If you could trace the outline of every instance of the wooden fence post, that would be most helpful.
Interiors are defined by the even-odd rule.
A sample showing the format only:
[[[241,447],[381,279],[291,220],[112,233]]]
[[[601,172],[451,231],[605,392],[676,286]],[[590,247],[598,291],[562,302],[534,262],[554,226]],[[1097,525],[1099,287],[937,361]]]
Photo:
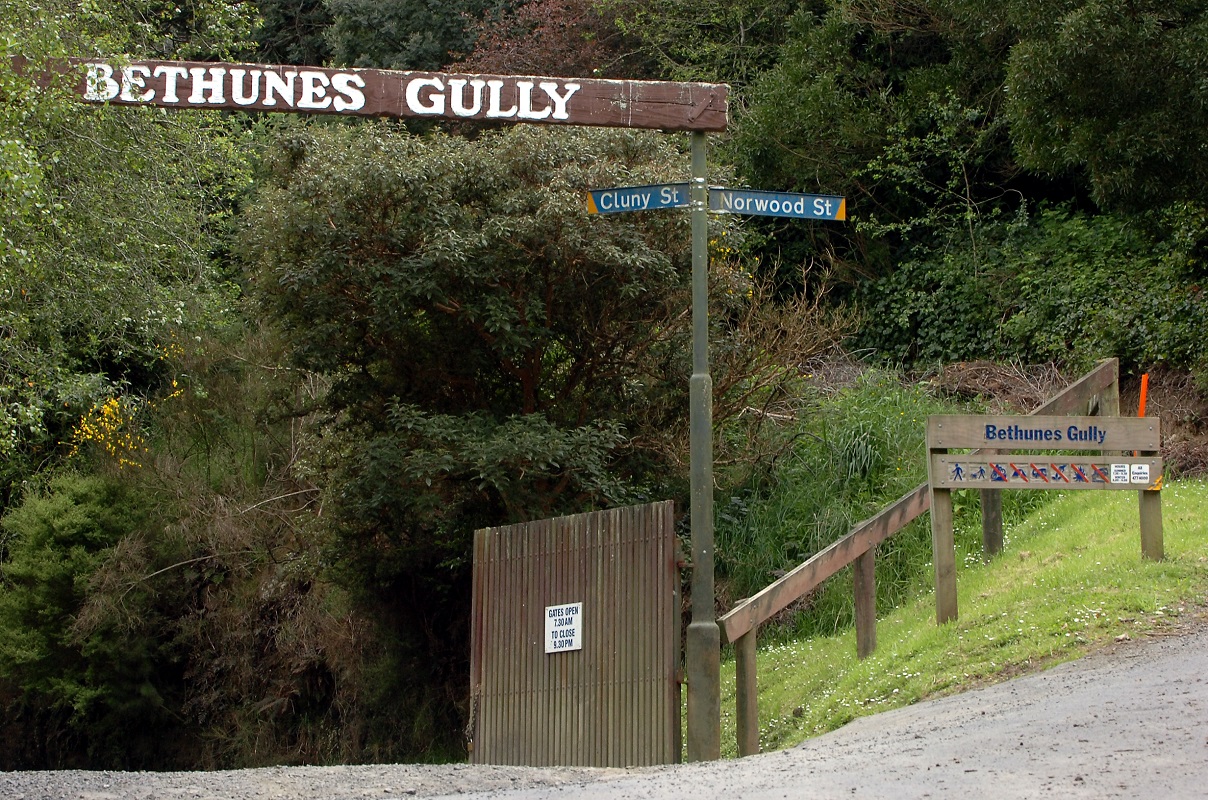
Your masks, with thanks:
[[[953,508],[951,490],[934,488],[938,480],[932,473],[934,466],[933,454],[948,452],[946,448],[928,449],[928,479],[935,583],[937,624],[942,624],[958,618]]]
[[[1142,552],[1143,557],[1157,561],[1163,560],[1164,556],[1163,526],[1160,491],[1138,491],[1139,501],[1140,523]]]
[[[982,535],[984,559],[988,561],[1002,552],[1004,539],[1003,532],[1002,507],[1002,491],[997,489],[981,489],[980,493],[982,520]],[[996,450],[988,450],[986,454],[997,454]]]
[[[875,545],[853,561],[855,609],[855,620],[858,658],[863,659],[871,655],[876,650],[876,598],[875,575]]]
[[[953,507],[950,490],[932,488],[931,493],[931,520],[936,599],[936,616],[937,624],[942,624],[956,619],[958,615],[953,518]]]
[[[759,753],[759,729],[757,699],[757,684],[756,651],[758,626],[754,626],[734,642],[736,662],[736,719],[738,752],[740,756],[753,755]]]

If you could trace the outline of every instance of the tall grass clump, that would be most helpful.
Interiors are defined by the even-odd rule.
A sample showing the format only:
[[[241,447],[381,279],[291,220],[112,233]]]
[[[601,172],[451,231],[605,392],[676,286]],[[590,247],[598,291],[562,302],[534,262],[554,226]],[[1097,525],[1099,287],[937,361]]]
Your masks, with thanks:
[[[935,395],[928,384],[910,383],[895,371],[873,370],[864,373],[849,386],[827,393],[806,384],[801,392],[804,400],[794,422],[783,431],[787,444],[763,483],[742,489],[718,504],[717,524],[718,564],[723,596],[733,602],[753,594],[844,535],[855,525],[926,480],[925,425],[928,414],[979,412]],[[915,594],[931,589],[931,536],[924,516],[879,546],[877,553],[877,608],[891,609]],[[782,614],[760,637],[794,637],[832,634],[854,623],[850,570],[844,571]],[[1040,500],[1023,492],[1004,495],[1004,515],[1012,520]],[[955,510],[959,521],[979,513],[976,493],[963,493]],[[981,543],[961,540],[957,545],[962,553],[977,554]],[[977,537],[975,524],[958,524],[963,540]]]

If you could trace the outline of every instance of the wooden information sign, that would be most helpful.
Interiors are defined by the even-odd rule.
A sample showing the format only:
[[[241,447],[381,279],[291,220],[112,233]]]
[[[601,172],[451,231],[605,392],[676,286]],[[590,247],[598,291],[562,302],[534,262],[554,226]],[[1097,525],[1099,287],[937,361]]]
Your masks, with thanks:
[[[417,72],[370,69],[340,69],[279,65],[142,60],[129,62],[71,59],[71,69],[80,71],[75,90],[87,102],[179,108],[338,114],[377,117],[424,118],[617,127],[689,131],[723,131],[727,128],[727,86],[718,84]]]
[[[1041,416],[973,416],[937,415],[929,417],[926,432],[938,623],[957,618],[953,521],[951,491],[962,489],[1043,489],[1128,490],[1139,491],[1142,553],[1145,557],[1160,560],[1163,556],[1160,492],[1163,480],[1163,461],[1158,455],[1160,444],[1160,424],[1157,418]]]

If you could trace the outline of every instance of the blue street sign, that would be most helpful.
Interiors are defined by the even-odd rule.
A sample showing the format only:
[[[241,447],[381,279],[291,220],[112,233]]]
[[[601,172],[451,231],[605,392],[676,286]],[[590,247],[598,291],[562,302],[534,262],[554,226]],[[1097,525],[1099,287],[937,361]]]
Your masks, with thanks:
[[[709,193],[709,209],[714,212],[841,221],[846,219],[845,197],[751,190],[740,190],[711,187]]]
[[[604,214],[670,208],[682,208],[690,206],[688,182],[671,184],[624,187],[589,191],[588,202],[589,213]]]

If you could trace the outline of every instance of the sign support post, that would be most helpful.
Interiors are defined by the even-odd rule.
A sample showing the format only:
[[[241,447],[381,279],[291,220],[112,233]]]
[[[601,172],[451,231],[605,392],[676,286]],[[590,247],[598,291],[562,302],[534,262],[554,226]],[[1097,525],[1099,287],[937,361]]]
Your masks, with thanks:
[[[720,759],[720,630],[716,622],[714,595],[714,543],[712,445],[712,386],[708,358],[708,237],[707,227],[708,197],[705,132],[692,132],[691,137],[692,178],[690,189],[692,252],[692,276],[693,372],[690,379],[690,466],[692,562],[692,615],[686,634],[687,712],[687,755],[689,762]]]

